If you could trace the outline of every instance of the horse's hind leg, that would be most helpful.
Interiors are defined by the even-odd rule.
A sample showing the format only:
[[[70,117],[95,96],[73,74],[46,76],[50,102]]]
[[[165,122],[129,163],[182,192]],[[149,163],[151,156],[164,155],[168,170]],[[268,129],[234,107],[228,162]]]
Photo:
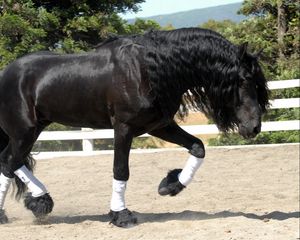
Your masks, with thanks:
[[[25,190],[25,185],[31,193],[26,196],[24,200],[25,205],[28,209],[32,211],[35,216],[40,217],[45,215],[51,212],[53,207],[53,202],[44,185],[32,174],[30,160],[29,154],[36,139],[38,135],[41,130],[39,127],[34,126],[30,127],[23,127],[12,133],[18,133],[9,135],[9,144],[2,153],[2,171],[5,176],[10,178],[15,177],[18,189],[17,196],[18,198],[23,194]]]
[[[204,146],[201,140],[193,136],[186,132],[182,129],[174,122],[165,127],[160,129],[155,130],[149,133],[154,136],[158,137],[162,139],[179,145],[184,147],[188,149],[191,155],[187,161],[186,166],[182,169],[175,169],[169,172],[167,176],[161,182],[159,186],[158,191],[160,195],[169,195],[174,196],[180,192],[191,182],[194,175],[198,169],[201,165],[205,156],[205,151]]]

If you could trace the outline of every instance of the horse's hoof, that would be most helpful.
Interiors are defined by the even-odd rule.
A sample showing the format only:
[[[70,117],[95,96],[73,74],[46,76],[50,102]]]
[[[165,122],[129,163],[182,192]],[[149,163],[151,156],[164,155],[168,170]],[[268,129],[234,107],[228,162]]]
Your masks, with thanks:
[[[51,197],[48,193],[47,193],[42,196],[38,197],[34,197],[30,194],[26,195],[24,200],[24,204],[27,209],[31,210],[35,217],[39,218],[43,218],[44,217],[52,211],[54,204],[54,203]]]
[[[109,213],[109,216],[111,220],[110,223],[115,225],[116,226],[126,228],[132,227],[136,225],[137,223],[137,219],[133,214],[132,212],[127,209],[124,209],[124,210],[116,212],[111,210]]]
[[[180,192],[186,187],[178,181],[178,176],[182,170],[183,169],[175,169],[171,171],[170,171],[167,176],[163,179],[159,185],[158,189],[158,193],[163,196],[167,195],[174,196],[178,194]]]
[[[0,224],[4,224],[8,223],[8,218],[5,213],[5,210],[1,209],[0,210]]]

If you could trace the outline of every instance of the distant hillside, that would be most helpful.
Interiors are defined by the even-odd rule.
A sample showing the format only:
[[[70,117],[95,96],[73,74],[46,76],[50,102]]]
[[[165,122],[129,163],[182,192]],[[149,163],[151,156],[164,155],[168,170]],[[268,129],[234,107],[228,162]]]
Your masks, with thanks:
[[[175,28],[188,27],[194,27],[206,22],[211,19],[221,21],[227,19],[231,20],[235,22],[239,22],[246,18],[245,16],[237,14],[237,11],[241,8],[242,2],[241,3],[237,3],[219,6],[206,8],[187,11],[170,14],[153,16],[152,17],[142,18],[143,19],[150,20],[148,19],[154,20],[162,26],[167,26],[165,25],[172,24]],[[135,19],[129,19],[128,22],[130,23],[134,23]]]

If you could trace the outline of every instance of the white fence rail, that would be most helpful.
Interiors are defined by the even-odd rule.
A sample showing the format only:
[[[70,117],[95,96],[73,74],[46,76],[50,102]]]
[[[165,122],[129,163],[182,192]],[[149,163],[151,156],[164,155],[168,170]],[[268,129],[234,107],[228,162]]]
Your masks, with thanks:
[[[300,99],[300,98],[289,98],[285,99],[275,99],[270,101],[270,109],[274,109],[291,108],[295,108],[299,107]]]
[[[291,80],[287,80],[273,81],[269,81],[268,83],[268,87],[270,90],[281,89],[289,88],[300,87],[300,79],[293,79]]]
[[[64,140],[82,140],[83,152],[89,152],[93,151],[93,139],[112,139],[114,136],[113,130],[110,129],[106,130],[96,130],[85,128],[81,130],[75,131],[48,131],[42,132],[37,141]],[[290,120],[288,121],[264,122],[262,124],[262,131],[270,131],[293,130],[299,130],[300,122],[299,120]],[[182,126],[182,128],[191,134],[195,135],[206,134],[218,134],[219,131],[216,125],[211,124],[209,125],[198,125]],[[287,99],[279,99],[271,100],[270,109],[295,108],[300,106],[300,98],[289,98]],[[271,81],[267,84],[270,90],[279,89],[284,89],[289,88],[300,87],[300,79],[292,79],[294,80]],[[148,133],[139,137],[149,137]]]

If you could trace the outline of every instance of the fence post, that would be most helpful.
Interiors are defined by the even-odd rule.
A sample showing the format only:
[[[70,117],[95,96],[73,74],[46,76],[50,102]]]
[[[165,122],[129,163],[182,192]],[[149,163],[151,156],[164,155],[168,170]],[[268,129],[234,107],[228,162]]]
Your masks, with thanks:
[[[93,139],[83,139],[82,142],[82,151],[85,152],[92,152],[93,150]],[[89,128],[81,128],[81,131],[93,131],[93,129]]]

